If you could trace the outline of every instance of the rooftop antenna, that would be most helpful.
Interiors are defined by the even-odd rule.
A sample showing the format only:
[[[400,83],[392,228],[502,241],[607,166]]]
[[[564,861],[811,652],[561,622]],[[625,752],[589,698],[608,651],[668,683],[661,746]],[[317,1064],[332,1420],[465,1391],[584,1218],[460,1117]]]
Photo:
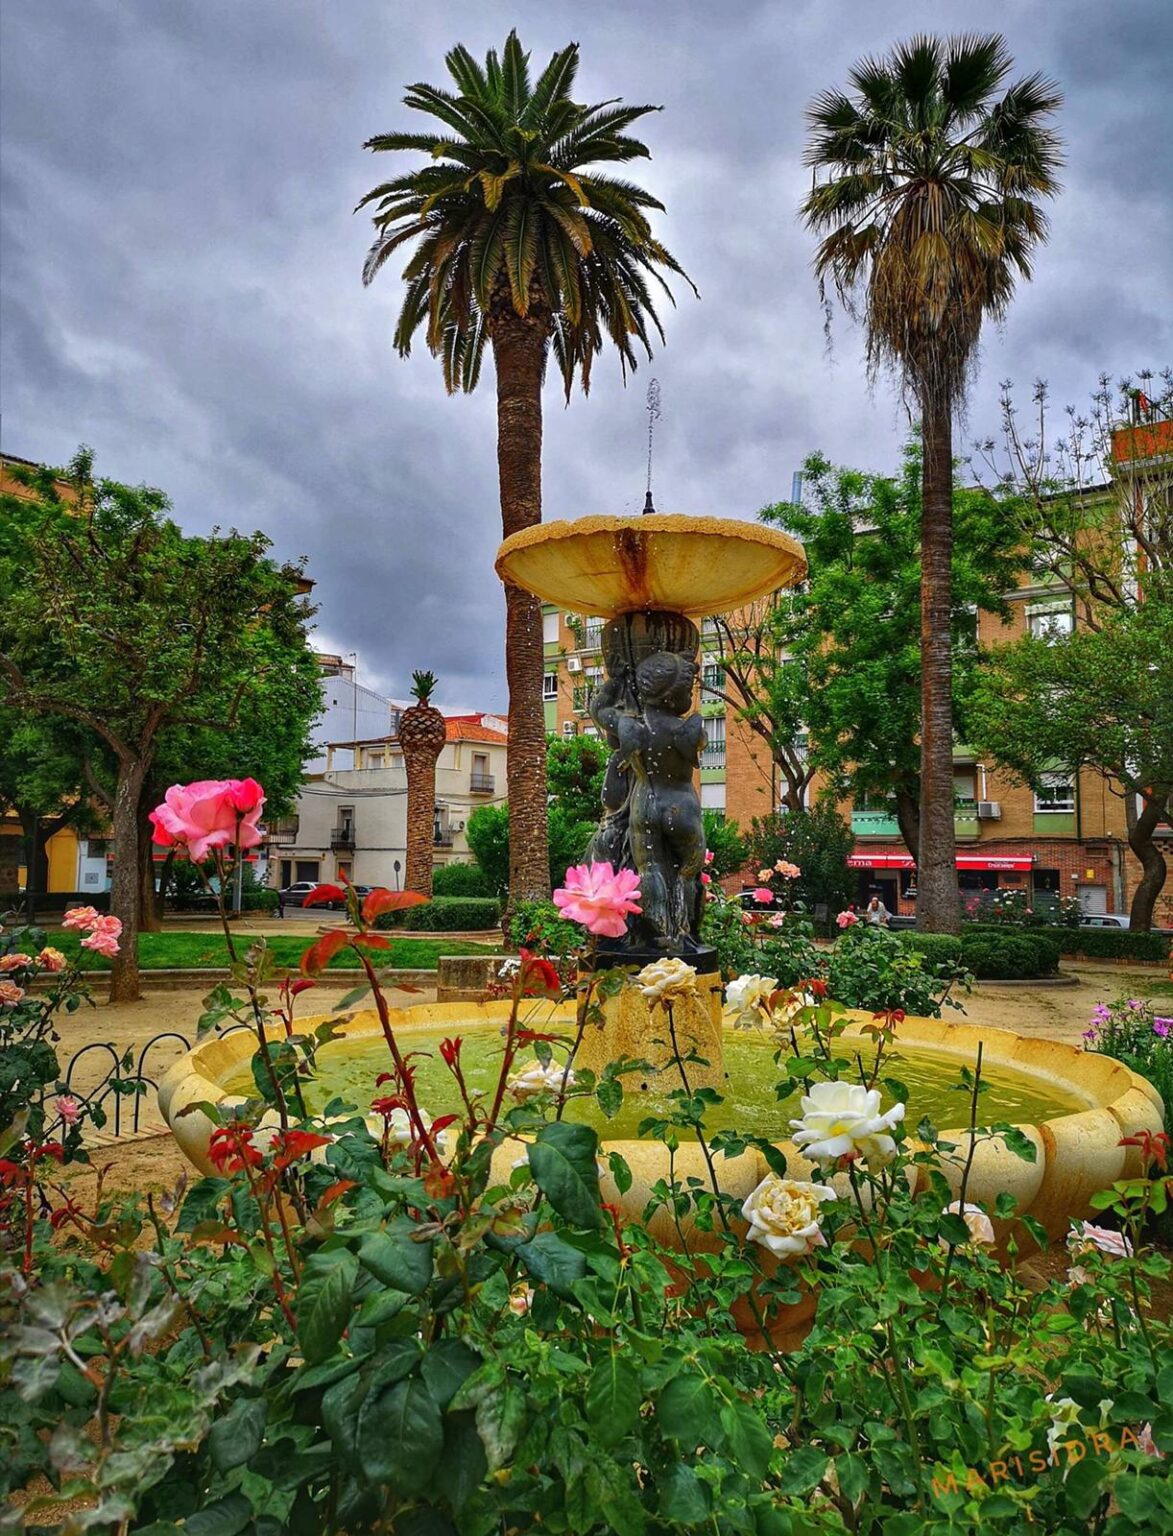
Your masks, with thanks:
[[[646,410],[648,418],[648,446],[646,491],[643,515],[654,514],[656,510],[652,498],[652,463],[654,427],[661,414],[661,392],[658,379],[652,378],[649,382],[646,397]]]

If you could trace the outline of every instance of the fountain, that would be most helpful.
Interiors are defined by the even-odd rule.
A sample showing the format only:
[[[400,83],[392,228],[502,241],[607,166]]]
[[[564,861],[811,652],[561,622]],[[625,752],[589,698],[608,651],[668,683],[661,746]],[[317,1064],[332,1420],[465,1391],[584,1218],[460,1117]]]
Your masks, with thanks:
[[[592,717],[612,749],[591,858],[634,869],[640,876],[643,911],[618,939],[600,941],[588,962],[595,970],[678,957],[698,971],[698,998],[674,1009],[677,1047],[709,1063],[689,1066],[691,1084],[726,1087],[720,977],[714,953],[700,940],[704,836],[694,776],[703,742],[703,721],[692,709],[700,638],[696,618],[732,611],[800,579],[806,569],[801,547],[786,535],[754,523],[653,513],[637,517],[597,517],[538,525],[504,542],[495,563],[502,578],[573,612],[602,616],[606,679],[590,703]],[[1023,1162],[996,1139],[979,1142],[968,1179],[968,1198],[990,1207],[1006,1191],[1053,1236],[1063,1234],[1070,1218],[1088,1216],[1090,1197],[1119,1178],[1140,1173],[1139,1150],[1118,1145],[1122,1137],[1162,1128],[1161,1098],[1145,1080],[1114,1060],[1050,1041],[912,1017],[900,1027],[899,1047],[948,1084],[981,1044],[995,1093],[985,1112],[990,1120],[1015,1119],[1036,1150],[1035,1162]],[[160,1108],[189,1159],[207,1173],[210,1123],[199,1104],[229,1099],[256,1041],[244,1032],[205,1041],[175,1063],[159,1087]],[[661,1069],[675,1059],[660,1013],[652,1015],[639,989],[627,988],[605,1002],[605,1026],[588,1030],[575,1064],[596,1070],[621,1057],[642,1059]],[[641,1220],[654,1186],[664,1178],[706,1177],[700,1146],[682,1144],[671,1163],[666,1145],[627,1136],[604,1144],[624,1155],[633,1181],[622,1197],[605,1177],[606,1196]],[[507,1003],[447,1003],[394,1011],[390,1020],[408,1050],[425,1049],[447,1032],[496,1037],[509,1013]],[[767,1174],[765,1158],[751,1150],[719,1161],[722,1188],[741,1199]],[[739,1108],[751,1133],[774,1096],[772,1052],[764,1048]],[[704,1247],[711,1239],[661,1212],[648,1224],[660,1241]],[[360,1053],[379,1031],[369,1010],[347,1020],[338,1050]],[[792,1177],[810,1177],[811,1165],[780,1135]],[[517,1149],[507,1144],[498,1150],[494,1170],[506,1181]],[[797,1341],[810,1319],[785,1321],[775,1342]],[[566,1008],[554,1011],[553,1027],[573,1033],[574,1015]],[[869,1019],[856,1014],[843,1039],[850,1045]],[[1026,1097],[999,1105],[999,1080]],[[650,1086],[628,1080],[626,1092],[635,1096]],[[945,1130],[945,1140],[960,1141],[964,1132]],[[456,1107],[434,1101],[433,1114]],[[915,1124],[924,1105],[910,1104]]]

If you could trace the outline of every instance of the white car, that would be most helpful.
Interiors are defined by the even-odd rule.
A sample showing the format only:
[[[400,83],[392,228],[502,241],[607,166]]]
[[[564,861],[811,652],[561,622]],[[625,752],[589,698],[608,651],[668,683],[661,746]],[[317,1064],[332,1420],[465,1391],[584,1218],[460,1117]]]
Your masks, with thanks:
[[[1081,915],[1079,925],[1082,928],[1119,929],[1130,929],[1130,917],[1125,914],[1094,913]]]

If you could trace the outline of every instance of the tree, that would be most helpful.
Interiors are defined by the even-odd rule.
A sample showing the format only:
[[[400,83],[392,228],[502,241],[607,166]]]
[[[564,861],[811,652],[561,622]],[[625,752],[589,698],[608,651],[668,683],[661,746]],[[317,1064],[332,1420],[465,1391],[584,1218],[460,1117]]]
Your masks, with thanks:
[[[82,448],[69,467],[65,491],[49,470],[29,471],[24,479],[37,494],[36,501],[5,497],[2,505],[9,542],[0,570],[0,660],[11,704],[19,710],[74,720],[101,741],[114,767],[111,816],[115,848],[110,910],[123,922],[124,942],[111,974],[111,1000],[132,1000],[138,996],[137,928],[140,901],[143,797],[166,728],[232,729],[264,692],[276,657],[305,649],[308,611],[296,594],[299,572],[280,568],[265,555],[270,543],[262,534],[188,537],[166,515],[169,503],[161,491],[92,478],[92,453]]]
[[[445,717],[429,702],[438,680],[431,671],[413,671],[411,692],[417,702],[401,713],[398,733],[407,779],[407,816],[405,889],[427,896],[432,895],[432,873],[435,838],[435,765],[446,741]]]
[[[761,867],[769,867],[781,859],[797,865],[801,872],[791,885],[794,897],[811,911],[824,904],[829,911],[841,908],[855,883],[847,860],[855,843],[851,829],[829,800],[823,800],[812,809],[753,819],[749,841],[752,860]]]
[[[497,388],[497,452],[502,526],[505,537],[541,521],[542,385],[549,351],[556,358],[568,399],[577,375],[587,392],[594,358],[609,336],[624,370],[637,366],[636,343],[651,356],[651,332],[664,338],[652,299],[650,281],[671,296],[660,271],[683,271],[654,235],[645,210],[663,206],[641,187],[590,168],[647,156],[646,146],[623,131],[654,108],[608,102],[588,106],[571,100],[579,49],[573,44],[556,53],[535,83],[516,33],[511,31],[501,56],[490,50],[483,67],[460,45],[445,57],[457,93],[420,83],[410,87],[404,102],[441,125],[424,132],[380,134],[366,144],[372,151],[422,152],[428,163],[375,187],[358,206],[373,206],[376,237],[363,270],[368,284],[397,248],[415,243],[403,276],[407,287],[394,338],[398,352],[406,357],[421,326],[430,352],[440,358],[448,392],[476,388],[486,345],[493,353]],[[542,622],[539,600],[506,584],[506,661],[510,730],[508,797],[515,829],[509,889],[511,902],[548,896]]]
[[[710,808],[702,812],[707,852],[712,855],[708,870],[713,880],[717,880],[736,873],[744,867],[749,857],[749,847],[746,839],[742,836],[737,822],[726,819],[720,811]]]
[[[777,594],[747,646],[742,631],[718,620],[726,680],[723,695],[771,743],[792,791],[801,789],[802,798],[787,794],[788,811],[803,810],[806,787],[817,770],[828,776],[838,795],[892,802],[909,853],[918,857],[921,797],[919,740],[921,661],[919,613],[922,472],[916,441],[906,447],[900,475],[887,477],[834,466],[817,453],[804,461],[804,503],[780,503],[761,509],[761,518],[797,536],[804,543],[809,573],[801,587]],[[1003,595],[1016,585],[1021,567],[1021,509],[1015,500],[977,487],[954,490],[951,602],[952,673],[957,689],[956,710],[963,726],[964,682],[976,659],[976,613],[1009,614]]]
[[[954,837],[951,607],[953,427],[984,318],[1006,314],[1017,276],[1030,278],[1032,253],[1047,233],[1040,200],[1055,194],[1061,148],[1048,121],[1061,103],[1057,87],[1037,74],[1018,80],[995,99],[1013,64],[1003,39],[996,35],[940,39],[922,35],[850,71],[851,94],[825,90],[807,111],[812,136],[805,156],[817,179],[802,206],[808,226],[823,237],[814,261],[822,292],[829,281],[850,313],[861,312],[871,366],[891,365],[920,410],[923,452],[920,618],[922,659],[921,826],[918,865],[919,926],[931,931],[960,932]]]
[[[1047,771],[1061,765],[1069,770],[1090,767],[1123,792],[1128,808],[1128,841],[1143,870],[1132,899],[1130,923],[1138,931],[1151,928],[1155,903],[1165,884],[1168,866],[1155,838],[1156,828],[1169,817],[1173,798],[1173,577],[1151,575],[1145,602],[1104,613],[1098,627],[1049,638],[1028,635],[1013,644],[996,648],[976,678],[970,713],[975,740],[1036,788]]]
[[[85,774],[86,749],[92,750],[93,742],[83,728],[72,722],[23,713],[5,704],[0,704],[0,812],[11,812],[20,818],[27,874],[24,906],[30,923],[34,918],[38,894],[46,892],[48,868],[47,842],[59,831],[68,826],[87,832],[96,824]]]
[[[477,864],[494,893],[503,898],[508,894],[510,871],[510,808],[506,805],[483,805],[472,812],[466,824],[466,837]],[[548,876],[552,888],[563,882],[567,868],[582,861],[595,827],[595,822],[576,821],[560,806],[552,804],[549,809]]]
[[[573,821],[594,823],[600,819],[603,782],[609,757],[608,745],[601,738],[584,734],[567,738],[550,735],[547,744],[547,787],[551,805],[559,805]]]

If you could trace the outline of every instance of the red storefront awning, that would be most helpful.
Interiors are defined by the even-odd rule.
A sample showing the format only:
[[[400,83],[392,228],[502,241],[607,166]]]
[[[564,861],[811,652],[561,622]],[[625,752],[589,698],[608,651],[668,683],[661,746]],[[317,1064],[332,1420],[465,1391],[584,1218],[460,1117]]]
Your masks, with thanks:
[[[1029,871],[1033,866],[1032,855],[983,856],[979,855],[959,854],[956,858],[956,866],[959,870],[992,872],[1003,871]],[[847,859],[847,867],[859,869],[894,870],[911,870],[915,868],[915,861],[910,855],[893,851],[869,850],[856,850]]]

